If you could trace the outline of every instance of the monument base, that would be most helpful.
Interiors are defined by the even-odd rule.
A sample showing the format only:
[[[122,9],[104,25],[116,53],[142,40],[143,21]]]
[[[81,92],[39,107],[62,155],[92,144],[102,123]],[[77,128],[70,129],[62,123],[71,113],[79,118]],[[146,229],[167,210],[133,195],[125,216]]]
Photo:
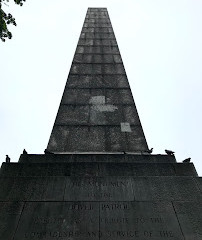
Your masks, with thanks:
[[[52,154],[40,155],[22,154],[18,163],[3,163],[0,176],[1,185],[0,194],[0,239],[5,240],[42,239],[46,240],[55,239],[111,239],[127,240],[131,239],[148,240],[168,239],[179,240],[202,240],[202,180],[198,176],[192,163],[176,163],[175,157],[166,155],[104,154]]]

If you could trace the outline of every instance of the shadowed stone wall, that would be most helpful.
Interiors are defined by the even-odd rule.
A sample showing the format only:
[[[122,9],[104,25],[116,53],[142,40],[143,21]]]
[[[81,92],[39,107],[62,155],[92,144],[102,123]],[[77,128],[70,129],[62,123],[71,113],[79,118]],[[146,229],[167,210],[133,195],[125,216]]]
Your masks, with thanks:
[[[175,240],[202,240],[202,181],[198,176],[192,163],[176,163],[175,156],[142,154],[141,155],[123,154],[54,154],[38,155],[22,154],[19,163],[3,163],[0,174],[0,239],[13,240],[42,239],[46,240],[59,239],[66,240],[70,239],[115,240],[162,240],[166,239]]]

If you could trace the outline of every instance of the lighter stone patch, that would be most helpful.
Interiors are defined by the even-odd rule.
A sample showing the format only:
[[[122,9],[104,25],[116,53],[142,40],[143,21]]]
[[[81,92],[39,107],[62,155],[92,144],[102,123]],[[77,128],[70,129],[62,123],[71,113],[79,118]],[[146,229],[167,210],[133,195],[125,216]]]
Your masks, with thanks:
[[[121,123],[121,131],[124,132],[132,132],[130,125],[130,123],[124,122],[125,123]]]
[[[108,105],[110,104],[106,105],[100,105],[92,106],[91,109],[95,111],[104,112],[113,112],[119,108],[113,105]]]
[[[51,143],[52,147],[56,147],[57,146],[57,142],[54,136],[53,135]]]
[[[105,96],[95,96],[91,97],[90,101],[89,102],[89,103],[94,105],[105,104]]]
[[[105,96],[94,96],[90,99],[89,103],[93,105],[92,107],[91,105],[91,110],[97,112],[113,112],[119,108],[115,106],[110,104],[105,104],[106,100],[105,101]]]

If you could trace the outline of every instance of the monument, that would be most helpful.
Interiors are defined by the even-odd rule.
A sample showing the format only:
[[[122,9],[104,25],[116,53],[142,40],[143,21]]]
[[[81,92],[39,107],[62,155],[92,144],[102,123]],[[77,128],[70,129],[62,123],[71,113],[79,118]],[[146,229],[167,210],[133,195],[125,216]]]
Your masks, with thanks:
[[[163,155],[152,154],[148,147],[130,89],[124,67],[106,8],[89,8],[86,17],[57,115],[45,154],[29,154],[25,152],[21,155],[18,163],[3,163],[1,168],[0,177],[1,184],[0,193],[0,240],[33,240],[37,239],[50,240],[58,239],[63,240],[154,240],[202,240],[202,180],[198,176],[193,164],[189,162],[177,163],[174,155],[170,153]]]

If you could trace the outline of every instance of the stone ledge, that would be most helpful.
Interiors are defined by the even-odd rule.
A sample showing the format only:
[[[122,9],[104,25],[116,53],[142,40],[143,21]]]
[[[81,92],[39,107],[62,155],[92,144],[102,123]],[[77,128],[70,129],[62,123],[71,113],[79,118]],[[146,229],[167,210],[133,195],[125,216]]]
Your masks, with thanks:
[[[134,163],[176,163],[176,160],[174,155],[170,156],[170,155],[151,154],[129,153],[127,154],[119,153],[71,153],[68,153],[64,154],[23,154],[20,156],[19,163],[54,163],[59,162],[63,163],[78,162],[112,162],[117,163],[121,162]]]

